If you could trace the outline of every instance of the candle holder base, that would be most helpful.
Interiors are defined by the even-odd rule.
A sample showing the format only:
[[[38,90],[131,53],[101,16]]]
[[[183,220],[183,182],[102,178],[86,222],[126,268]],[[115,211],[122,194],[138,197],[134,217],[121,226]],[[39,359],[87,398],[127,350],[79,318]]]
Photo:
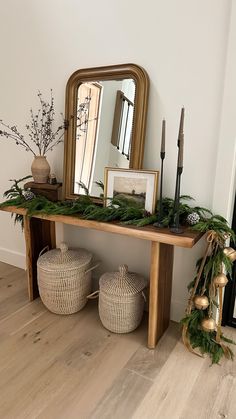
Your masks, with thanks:
[[[164,226],[162,222],[156,221],[158,222],[156,222],[152,225],[157,228],[164,228]]]
[[[174,226],[170,228],[170,231],[175,234],[183,234],[184,230],[179,227],[174,227]]]

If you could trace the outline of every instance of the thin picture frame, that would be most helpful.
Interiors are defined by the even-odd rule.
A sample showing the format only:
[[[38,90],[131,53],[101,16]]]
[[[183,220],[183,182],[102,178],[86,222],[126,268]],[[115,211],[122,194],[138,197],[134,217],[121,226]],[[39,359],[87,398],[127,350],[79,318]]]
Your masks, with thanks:
[[[155,211],[157,199],[157,195],[159,172],[152,170],[138,170],[119,168],[105,167],[104,176],[104,205],[107,206],[109,205],[109,201],[117,195],[121,195],[135,200],[140,203],[140,206],[142,206],[142,202],[145,210],[150,213],[153,214]]]

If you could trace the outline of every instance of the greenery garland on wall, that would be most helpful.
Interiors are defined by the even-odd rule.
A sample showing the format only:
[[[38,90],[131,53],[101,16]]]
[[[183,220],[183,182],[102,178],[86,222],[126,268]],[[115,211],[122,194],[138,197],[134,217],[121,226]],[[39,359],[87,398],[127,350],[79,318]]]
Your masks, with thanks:
[[[183,342],[190,351],[200,356],[206,353],[210,356],[212,363],[218,363],[223,356],[232,359],[234,354],[226,343],[235,343],[223,335],[221,330],[222,304],[222,290],[228,281],[226,274],[231,278],[233,261],[236,260],[236,250],[225,247],[225,243],[229,238],[234,244],[235,235],[225,219],[219,215],[213,215],[210,210],[197,206],[190,206],[187,202],[193,199],[188,196],[181,196],[180,201],[179,215],[181,224],[187,224],[196,231],[207,233],[207,246],[204,256],[196,264],[197,272],[196,276],[189,286],[190,295],[185,317],[182,321],[183,327]],[[28,217],[35,214],[60,215],[71,215],[86,219],[108,222],[116,220],[126,224],[132,224],[140,227],[150,224],[154,224],[158,219],[158,213],[151,215],[137,205],[134,200],[124,199],[112,199],[108,208],[95,204],[88,194],[81,196],[76,201],[68,201],[52,202],[42,196],[36,196],[30,191],[22,189],[19,184],[31,176],[27,176],[19,180],[14,180],[11,188],[4,193],[6,201],[0,204],[0,208],[7,206],[14,206],[27,209]],[[174,201],[166,197],[163,201],[163,224],[166,228],[171,224],[173,217]],[[15,222],[19,222],[23,225],[23,217],[15,214]],[[218,312],[218,321],[217,326],[214,319],[214,312]],[[101,182],[100,187],[104,188]]]

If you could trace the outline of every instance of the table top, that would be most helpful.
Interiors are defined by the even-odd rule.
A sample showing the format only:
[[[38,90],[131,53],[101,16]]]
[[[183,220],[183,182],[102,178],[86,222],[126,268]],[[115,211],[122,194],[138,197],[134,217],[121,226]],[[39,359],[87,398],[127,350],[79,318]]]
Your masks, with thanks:
[[[184,232],[181,234],[174,234],[167,228],[158,229],[151,225],[140,227],[130,225],[126,225],[119,222],[104,222],[82,219],[77,216],[59,215],[54,215],[38,214],[33,216],[33,218],[63,223],[68,225],[72,225],[84,228],[92,229],[116,234],[125,235],[136,238],[173,245],[181,247],[192,248],[204,234],[196,232],[188,228],[184,228]],[[19,208],[14,206],[7,206],[9,207],[0,208],[3,211],[27,216],[27,210],[23,208]]]

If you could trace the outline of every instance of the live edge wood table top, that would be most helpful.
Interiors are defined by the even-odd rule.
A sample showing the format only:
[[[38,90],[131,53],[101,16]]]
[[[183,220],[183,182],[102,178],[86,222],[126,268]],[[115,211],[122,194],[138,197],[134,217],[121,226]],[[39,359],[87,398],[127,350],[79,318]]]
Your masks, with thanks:
[[[29,299],[32,300],[38,297],[37,274],[37,261],[40,251],[47,245],[51,248],[56,247],[55,226],[55,222],[96,230],[133,237],[139,239],[151,241],[150,280],[149,307],[148,334],[148,341],[147,345],[150,349],[155,348],[157,342],[163,334],[169,325],[172,281],[174,246],[192,248],[202,236],[202,234],[186,228],[181,235],[172,234],[168,228],[158,229],[152,226],[139,227],[121,224],[116,222],[101,222],[82,219],[76,216],[54,215],[50,215],[39,214],[28,218],[26,209],[9,206],[1,209],[3,211],[19,214],[24,216],[24,227],[26,247],[26,255],[28,279],[28,285]]]

